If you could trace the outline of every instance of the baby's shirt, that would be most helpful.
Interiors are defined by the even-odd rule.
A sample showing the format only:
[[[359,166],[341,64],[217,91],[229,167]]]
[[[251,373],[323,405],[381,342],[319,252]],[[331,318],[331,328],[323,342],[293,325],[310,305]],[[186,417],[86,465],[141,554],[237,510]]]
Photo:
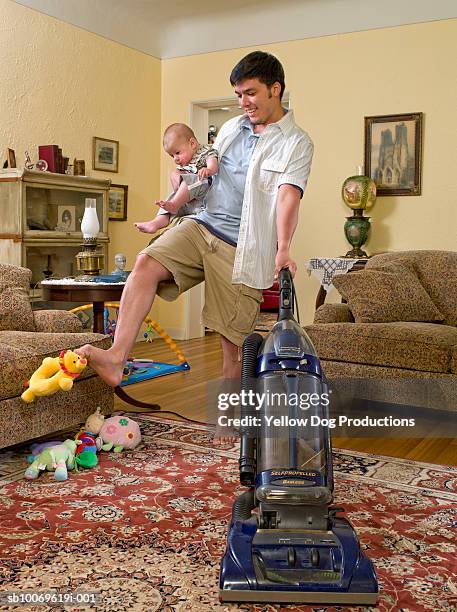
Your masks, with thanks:
[[[190,215],[197,214],[204,209],[204,204],[203,200],[209,188],[210,183],[210,179],[199,180],[197,174],[200,169],[206,167],[208,158],[214,158],[218,159],[218,151],[211,145],[199,145],[196,152],[188,164],[184,166],[176,164],[176,168],[184,172],[181,176],[181,180],[187,184],[189,191],[190,199],[188,203],[181,207],[175,215],[170,215],[170,220],[176,217],[180,217]],[[157,215],[165,214],[169,214],[165,209],[159,209]]]
[[[175,167],[179,170],[187,172],[194,174],[197,174],[200,169],[207,166],[207,160],[210,158],[214,158],[218,159],[218,153],[216,149],[211,145],[205,145],[199,144],[197,150],[192,158],[188,164],[184,166],[178,165]]]

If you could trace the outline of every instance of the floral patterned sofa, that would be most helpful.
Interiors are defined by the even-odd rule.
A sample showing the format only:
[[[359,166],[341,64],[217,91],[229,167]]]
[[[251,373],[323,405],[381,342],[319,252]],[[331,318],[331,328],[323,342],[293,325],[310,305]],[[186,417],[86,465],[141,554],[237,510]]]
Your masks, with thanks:
[[[347,303],[321,305],[316,312],[313,324],[305,327],[317,350],[327,377],[334,380],[351,379],[359,389],[365,385],[373,399],[394,403],[453,411],[457,410],[457,252],[424,250],[386,253],[369,258],[364,270],[334,277],[332,282]]]
[[[24,384],[46,356],[57,356],[62,349],[72,349],[87,343],[107,349],[111,343],[109,337],[92,333],[83,333],[81,321],[75,315],[66,311],[56,310],[32,311],[28,297],[31,270],[0,263],[0,448],[36,438],[80,423],[100,405],[104,414],[113,410],[113,389],[106,385],[89,366],[76,381],[72,390],[67,393],[59,392],[52,396],[40,398],[33,404],[25,404],[20,397],[24,389]]]

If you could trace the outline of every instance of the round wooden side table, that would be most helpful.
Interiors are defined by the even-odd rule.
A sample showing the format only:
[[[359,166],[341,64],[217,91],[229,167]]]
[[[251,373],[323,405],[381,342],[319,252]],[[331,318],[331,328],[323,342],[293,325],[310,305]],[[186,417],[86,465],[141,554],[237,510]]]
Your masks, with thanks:
[[[126,283],[86,283],[66,282],[64,278],[62,281],[42,281],[41,286],[43,290],[43,298],[47,301],[55,301],[76,302],[84,304],[92,303],[93,307],[93,331],[97,333],[104,333],[104,308],[105,302],[116,301],[120,300],[125,284]]]

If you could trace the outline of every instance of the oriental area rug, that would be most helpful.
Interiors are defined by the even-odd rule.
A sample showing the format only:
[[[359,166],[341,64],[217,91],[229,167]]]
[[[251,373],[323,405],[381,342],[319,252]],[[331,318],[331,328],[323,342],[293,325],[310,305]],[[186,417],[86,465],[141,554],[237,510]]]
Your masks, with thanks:
[[[98,603],[85,607],[22,606],[19,610],[67,610],[199,612],[236,610],[266,612],[280,610],[329,612],[365,609],[360,607],[250,605],[220,604],[218,600],[218,573],[233,501],[242,490],[238,481],[236,448],[212,447],[212,428],[159,419],[148,415],[135,415],[143,434],[142,445],[133,451],[102,453],[98,467],[77,473],[71,471],[67,482],[56,482],[50,474],[42,474],[37,481],[23,480],[27,449],[0,452],[0,596],[8,592],[97,593]],[[380,593],[376,611],[449,611],[457,609],[457,469],[349,451],[335,450],[335,505],[344,507],[360,538],[362,547],[374,563],[380,584]],[[12,610],[13,606],[2,603],[0,610]]]

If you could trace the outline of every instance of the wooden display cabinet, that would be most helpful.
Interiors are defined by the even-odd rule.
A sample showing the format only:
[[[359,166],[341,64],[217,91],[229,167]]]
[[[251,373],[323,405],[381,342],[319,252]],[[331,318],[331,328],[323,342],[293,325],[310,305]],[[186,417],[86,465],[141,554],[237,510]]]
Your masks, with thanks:
[[[48,276],[59,278],[76,275],[76,265],[75,256],[81,249],[82,240],[81,223],[84,212],[86,198],[95,198],[100,229],[98,241],[107,262],[108,230],[108,197],[110,180],[45,172],[14,169],[0,171],[0,262],[23,266],[32,269],[32,278],[31,297],[40,299],[39,282]]]

